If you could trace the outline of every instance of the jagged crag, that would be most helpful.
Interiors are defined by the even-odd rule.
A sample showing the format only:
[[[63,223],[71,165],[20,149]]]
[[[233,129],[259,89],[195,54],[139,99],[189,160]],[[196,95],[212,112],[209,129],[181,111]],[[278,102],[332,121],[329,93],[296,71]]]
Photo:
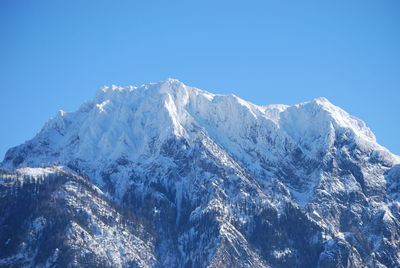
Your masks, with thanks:
[[[375,137],[362,121],[350,115],[323,98],[292,106],[281,105],[257,106],[232,95],[217,95],[187,86],[173,78],[163,82],[134,87],[103,87],[93,100],[82,105],[78,111],[72,113],[58,112],[33,139],[8,151],[0,167],[0,267],[325,267],[400,267],[400,158],[377,144]]]

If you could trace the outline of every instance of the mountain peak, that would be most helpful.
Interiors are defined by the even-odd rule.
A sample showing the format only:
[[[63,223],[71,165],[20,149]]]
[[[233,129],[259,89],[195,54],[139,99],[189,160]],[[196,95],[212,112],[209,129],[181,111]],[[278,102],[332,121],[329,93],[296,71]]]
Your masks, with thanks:
[[[160,83],[165,84],[176,84],[183,85],[183,84],[180,80],[173,78],[168,78],[165,80],[160,82]]]
[[[340,109],[340,108],[336,106],[325,97],[317,97],[319,98],[315,98],[310,101],[303,102],[299,104],[296,105],[299,106],[304,106],[313,107],[316,109],[330,110],[338,108]]]
[[[313,102],[317,103],[321,105],[329,104],[333,104],[325,97],[320,97],[313,99]]]
[[[280,105],[258,106],[233,95],[216,95],[185,85],[174,78],[135,87],[103,87],[93,100],[86,103],[76,112],[61,112],[47,123],[36,137],[19,146],[9,149],[0,167],[0,211],[4,228],[0,228],[0,262],[5,266],[66,266],[72,262],[89,266],[125,267],[129,266],[152,267],[335,267],[339,264],[358,266],[397,267],[400,263],[398,256],[399,218],[399,159],[377,144],[372,133],[363,122],[322,98],[292,106]]]
[[[289,137],[295,143],[304,147],[304,151],[310,151],[310,158],[333,145],[336,130],[352,133],[351,137],[356,137],[364,147],[378,149],[373,133],[367,128],[364,122],[350,115],[324,98],[319,98],[309,102],[291,106],[258,106],[233,95],[217,95],[188,86],[176,79],[170,78],[161,82],[142,85],[138,87],[132,86],[125,87],[115,86],[103,87],[92,101],[85,103],[77,112],[63,113],[50,120],[36,137],[24,144],[8,151],[4,163],[10,166],[30,165],[35,166],[45,163],[68,162],[74,159],[92,159],[88,165],[96,171],[100,163],[108,164],[123,156],[135,161],[145,155],[150,155],[160,151],[162,146],[167,140],[179,137],[192,143],[199,139],[198,135],[209,135],[211,139],[234,151],[248,150],[273,151],[283,155],[285,146],[284,141]],[[275,140],[275,145],[266,143],[266,137]],[[23,153],[25,157],[18,157]]]
[[[156,83],[150,83],[139,86],[117,86],[119,85],[104,86],[98,91],[94,100],[92,101],[96,103],[106,101],[106,100],[125,101],[125,102],[133,98],[138,98],[141,96],[146,98],[149,97],[157,98],[168,94],[172,96],[177,99],[179,99],[188,95],[188,91],[196,91],[197,89],[189,87],[180,81],[172,78],[167,79]]]

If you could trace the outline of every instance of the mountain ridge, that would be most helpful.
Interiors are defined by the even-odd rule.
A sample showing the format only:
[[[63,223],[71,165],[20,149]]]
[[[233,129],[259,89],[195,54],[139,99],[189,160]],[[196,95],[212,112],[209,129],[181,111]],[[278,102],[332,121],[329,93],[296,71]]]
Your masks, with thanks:
[[[0,211],[6,216],[0,219],[0,226],[12,221],[18,228],[0,232],[0,246],[7,250],[0,257],[0,265],[14,260],[46,267],[46,262],[61,266],[73,263],[104,267],[124,267],[134,265],[142,267],[389,267],[400,265],[398,221],[400,217],[399,189],[400,185],[399,158],[377,143],[374,135],[363,122],[322,98],[291,106],[283,105],[258,106],[233,95],[218,95],[187,86],[174,78],[162,82],[133,87],[105,87],[99,90],[93,100],[85,103],[74,113],[61,112],[47,123],[33,139],[9,150],[0,166],[0,204],[12,203],[14,207],[0,206]],[[41,230],[46,228],[59,234],[60,238],[39,255],[48,238]],[[17,212],[26,200],[32,200],[33,211]],[[38,222],[43,223],[33,238],[25,234]],[[53,218],[62,207],[62,223]],[[138,241],[144,253],[140,255],[137,248],[130,241]],[[53,213],[41,214],[39,206]],[[104,243],[104,251],[97,250],[98,243]],[[66,229],[69,235],[67,240],[61,235]],[[129,255],[122,254],[125,242]],[[13,232],[18,239],[9,236]],[[129,241],[123,236],[129,234]]]
[[[311,101],[291,106],[285,105],[276,105],[258,106],[249,102],[245,101],[234,95],[218,95],[187,86],[175,79],[169,79],[159,83],[152,83],[138,87],[129,86],[125,87],[113,86],[100,89],[93,101],[87,102],[80,107],[77,112],[71,113],[60,111],[56,117],[49,120],[39,134],[45,131],[47,125],[55,125],[56,128],[58,123],[65,124],[63,119],[77,113],[92,112],[87,116],[93,116],[93,113],[107,113],[106,108],[111,105],[110,102],[122,102],[115,105],[124,106],[135,106],[135,101],[141,98],[151,98],[151,95],[159,94],[158,99],[149,105],[155,105],[163,106],[168,114],[166,116],[171,122],[176,132],[182,131],[178,123],[186,118],[177,118],[178,109],[181,117],[186,116],[181,114],[193,108],[190,102],[189,95],[205,100],[216,102],[221,101],[230,102],[231,105],[241,106],[248,111],[249,116],[262,116],[275,123],[282,120],[279,115],[289,109],[296,110],[301,108],[308,109],[306,112],[319,113],[327,112],[325,121],[333,120],[337,125],[351,129],[357,135],[369,140],[377,145],[375,136],[366,126],[364,122],[354,117],[349,115],[341,109],[333,105],[324,97],[317,98]],[[141,90],[145,95],[143,96],[135,96],[135,93]],[[127,110],[118,110],[119,113],[126,112],[135,112]],[[218,116],[223,116],[224,112],[219,111]],[[195,108],[199,108],[199,103],[195,103]],[[131,100],[123,100],[120,98],[131,98]],[[193,117],[193,115],[189,111],[189,116]],[[147,113],[151,108],[147,107]],[[162,124],[162,120],[156,123]],[[302,118],[294,118],[298,120]],[[289,120],[291,118],[284,118]]]

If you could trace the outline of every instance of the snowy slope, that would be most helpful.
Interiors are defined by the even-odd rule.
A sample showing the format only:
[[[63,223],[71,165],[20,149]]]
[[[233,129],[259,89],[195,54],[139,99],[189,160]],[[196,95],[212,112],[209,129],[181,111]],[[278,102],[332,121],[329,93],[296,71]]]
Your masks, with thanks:
[[[187,141],[190,146],[200,133],[204,133],[236,158],[242,160],[250,172],[264,172],[265,168],[260,166],[260,160],[268,162],[281,162],[289,151],[301,150],[310,161],[324,157],[334,146],[336,136],[343,135],[353,140],[364,149],[393,161],[399,161],[386,150],[378,145],[373,134],[361,120],[353,117],[323,98],[291,107],[287,106],[257,106],[232,95],[227,96],[217,95],[189,87],[174,79],[169,79],[164,82],[137,87],[105,87],[98,92],[94,100],[83,105],[77,112],[69,113],[60,111],[57,116],[49,121],[34,139],[21,146],[12,149],[7,153],[3,165],[8,168],[14,168],[24,166],[36,167],[57,164],[67,165],[72,162],[77,162],[92,176],[102,180],[98,173],[118,161],[144,162],[159,157],[161,146],[170,138],[181,138]]]
[[[85,182],[98,191],[107,205],[102,205],[104,213],[116,206],[123,208],[119,218],[127,218],[127,211],[133,212],[146,223],[143,234],[151,234],[152,239],[145,241],[133,234],[129,241],[137,239],[125,254],[112,249],[128,242],[120,238],[110,238],[110,233],[85,244],[87,248],[95,248],[100,243],[106,243],[113,257],[97,252],[94,259],[111,258],[112,266],[123,266],[133,262],[148,266],[193,267],[255,267],[285,267],[290,266],[309,267],[352,266],[389,267],[400,264],[399,247],[399,167],[400,159],[378,144],[374,135],[364,123],[323,98],[292,106],[282,105],[258,106],[232,95],[216,95],[185,85],[175,79],[134,87],[103,87],[93,100],[82,105],[78,111],[70,113],[60,111],[56,117],[49,120],[37,136],[22,145],[9,149],[1,166],[4,170],[1,181],[4,195],[9,199],[15,182],[42,185],[46,178],[62,170],[72,176],[83,176]],[[73,229],[75,233],[84,228],[107,229],[117,233],[124,230],[103,223],[91,215],[93,224]],[[77,187],[71,197],[64,195],[67,204],[78,198],[80,210],[90,210],[79,197],[85,192]],[[2,260],[5,264],[11,257],[7,255]],[[91,200],[93,207],[101,201]]]

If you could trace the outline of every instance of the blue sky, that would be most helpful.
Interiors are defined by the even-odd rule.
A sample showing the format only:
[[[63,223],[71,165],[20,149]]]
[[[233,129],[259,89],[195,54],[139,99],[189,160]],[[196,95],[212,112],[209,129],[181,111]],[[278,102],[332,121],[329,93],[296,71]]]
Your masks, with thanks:
[[[257,104],[270,104],[275,103],[294,104],[322,96],[366,122],[376,135],[379,143],[400,155],[400,107],[400,0],[373,1],[366,0],[342,1],[109,1],[5,0],[0,2],[0,141],[0,159],[9,147],[17,145],[34,136],[46,121],[59,110],[74,111],[83,102],[92,98],[102,85],[134,85],[163,80],[169,77],[177,78],[187,84],[216,93],[232,93]]]

